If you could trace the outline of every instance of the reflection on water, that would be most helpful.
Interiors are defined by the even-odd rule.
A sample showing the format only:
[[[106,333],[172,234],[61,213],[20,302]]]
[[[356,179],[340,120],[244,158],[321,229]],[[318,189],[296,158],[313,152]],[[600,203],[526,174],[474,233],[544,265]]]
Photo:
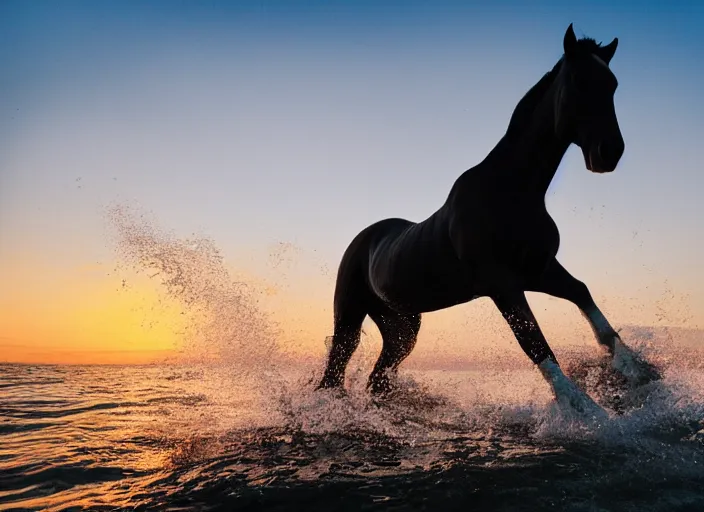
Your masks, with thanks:
[[[346,396],[312,392],[311,369],[302,368],[265,386],[255,386],[226,367],[147,366],[143,367],[83,367],[0,365],[0,509],[161,509],[169,507],[198,510],[206,508],[308,510],[333,506],[349,509],[433,509],[437,506],[518,509],[553,508],[579,510],[700,510],[704,503],[704,373],[696,369],[668,371],[665,382],[657,385],[622,415],[614,415],[608,423],[589,429],[554,410],[545,386],[533,371],[453,372],[409,372],[403,373],[398,394],[385,401],[372,400],[363,390],[363,372],[352,372]]]

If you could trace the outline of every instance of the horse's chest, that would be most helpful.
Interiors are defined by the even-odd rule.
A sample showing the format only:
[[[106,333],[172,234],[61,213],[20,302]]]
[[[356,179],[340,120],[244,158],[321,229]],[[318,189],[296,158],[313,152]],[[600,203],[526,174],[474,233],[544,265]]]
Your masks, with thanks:
[[[464,215],[456,232],[463,243],[463,251],[470,261],[490,261],[524,271],[541,271],[557,254],[560,241],[559,232],[555,223],[542,204],[518,199],[512,202],[500,201],[492,203],[474,215]]]
[[[538,210],[534,212],[528,212],[522,215],[520,222],[510,222],[505,225],[502,233],[497,233],[497,241],[507,258],[517,267],[530,272],[542,271],[545,267],[556,255],[559,249],[560,239],[558,228],[553,220],[547,212]]]

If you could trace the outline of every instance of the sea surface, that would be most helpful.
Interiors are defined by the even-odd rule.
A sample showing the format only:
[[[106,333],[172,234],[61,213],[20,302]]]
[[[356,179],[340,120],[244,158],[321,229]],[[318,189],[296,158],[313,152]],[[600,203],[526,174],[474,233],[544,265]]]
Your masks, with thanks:
[[[247,374],[229,365],[76,366],[0,365],[0,510],[506,510],[643,511],[704,510],[704,371],[699,364],[668,364],[662,381],[632,390],[610,381],[608,366],[598,360],[573,360],[568,371],[610,411],[610,419],[600,424],[582,420],[556,406],[539,374],[527,365],[463,371],[400,371],[397,393],[384,400],[373,400],[363,389],[368,368],[350,368],[346,394],[314,391],[316,368],[292,368],[285,374],[260,371]]]

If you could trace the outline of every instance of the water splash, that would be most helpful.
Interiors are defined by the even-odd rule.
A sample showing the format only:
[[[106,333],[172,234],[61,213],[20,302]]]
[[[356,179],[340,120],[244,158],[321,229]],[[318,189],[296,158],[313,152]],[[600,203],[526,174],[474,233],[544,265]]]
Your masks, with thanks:
[[[212,401],[261,412],[248,417],[250,427],[275,424],[286,430],[317,434],[358,431],[370,432],[412,444],[472,432],[520,432],[538,439],[593,439],[621,444],[654,431],[665,431],[676,425],[692,434],[704,414],[704,384],[696,380],[699,370],[684,374],[680,363],[692,358],[689,352],[677,353],[668,330],[667,356],[651,347],[659,346],[654,333],[635,329],[628,334],[629,343],[646,352],[649,360],[660,356],[666,371],[664,380],[647,391],[643,389],[621,398],[631,404],[619,415],[614,413],[606,425],[587,426],[554,407],[548,388],[530,365],[506,360],[503,365],[470,372],[401,371],[397,395],[383,402],[370,397],[365,388],[367,376],[377,356],[380,343],[373,333],[366,334],[347,371],[347,394],[314,391],[324,361],[298,362],[281,340],[281,329],[261,305],[268,286],[256,286],[253,281],[235,279],[213,239],[197,236],[181,239],[162,229],[145,214],[123,206],[113,206],[107,214],[116,232],[118,253],[123,264],[160,282],[168,296],[181,302],[190,319],[184,341],[184,357],[197,364],[207,363],[222,375],[222,384],[208,395]],[[603,405],[613,405],[613,393],[624,393],[607,378],[603,359],[596,361],[581,354],[567,354],[566,359],[583,387]],[[281,255],[277,251],[273,259],[280,264]],[[247,395],[250,401],[242,402],[242,395]],[[236,395],[228,401],[222,397],[229,395]]]
[[[115,244],[120,263],[124,268],[155,280],[161,285],[167,297],[179,303],[188,319],[181,345],[180,360],[198,364],[216,365],[226,368],[241,379],[266,379],[276,375],[278,366],[285,357],[285,350],[278,343],[280,329],[270,316],[260,305],[263,296],[267,293],[265,287],[240,279],[235,279],[225,263],[223,255],[212,239],[204,236],[181,238],[158,227],[157,223],[145,213],[123,205],[115,205],[108,208],[107,215],[116,235]]]

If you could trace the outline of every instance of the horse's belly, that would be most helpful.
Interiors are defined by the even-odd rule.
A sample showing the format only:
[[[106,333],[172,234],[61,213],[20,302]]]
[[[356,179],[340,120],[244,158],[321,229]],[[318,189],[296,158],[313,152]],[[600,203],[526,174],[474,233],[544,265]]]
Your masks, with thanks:
[[[374,291],[383,301],[396,310],[416,313],[434,311],[472,300],[474,291],[465,271],[452,252],[435,247],[426,245],[412,250],[385,250],[377,251],[378,257],[372,259],[370,267],[370,283]]]

